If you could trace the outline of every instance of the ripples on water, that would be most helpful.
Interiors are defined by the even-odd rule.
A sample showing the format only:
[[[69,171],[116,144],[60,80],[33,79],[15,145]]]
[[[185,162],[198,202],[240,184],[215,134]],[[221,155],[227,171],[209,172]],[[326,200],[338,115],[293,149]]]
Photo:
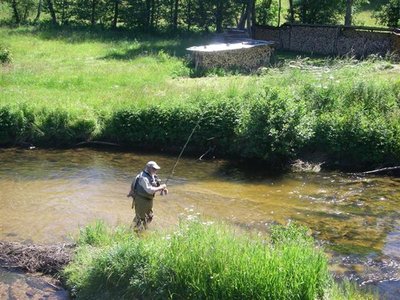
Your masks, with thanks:
[[[376,261],[375,267],[383,269],[393,277],[384,276],[383,272],[375,272],[375,280],[400,280],[399,269],[395,264],[400,258],[400,226],[399,222],[400,182],[399,178],[379,177],[360,177],[336,173],[293,173],[273,177],[251,167],[237,168],[224,161],[198,161],[194,159],[181,159],[169,184],[170,195],[155,200],[155,220],[151,226],[152,230],[173,226],[188,207],[208,218],[223,219],[243,227],[265,230],[272,222],[286,223],[290,220],[295,220],[310,227],[317,238],[325,243],[330,250],[341,254],[336,262],[344,266],[361,264],[368,267],[368,260]],[[84,149],[51,151],[3,149],[0,153],[0,238],[4,240],[30,241],[44,243],[49,243],[68,240],[77,233],[79,228],[96,219],[103,219],[112,224],[130,224],[133,214],[130,200],[126,197],[132,179],[142,168],[148,160],[156,160],[161,166],[160,177],[166,179],[175,163],[175,157],[132,153],[99,151]],[[394,263],[389,272],[385,265],[377,263],[385,259]],[[346,255],[351,253],[353,261],[348,263]],[[366,275],[371,268],[364,267],[363,271]]]

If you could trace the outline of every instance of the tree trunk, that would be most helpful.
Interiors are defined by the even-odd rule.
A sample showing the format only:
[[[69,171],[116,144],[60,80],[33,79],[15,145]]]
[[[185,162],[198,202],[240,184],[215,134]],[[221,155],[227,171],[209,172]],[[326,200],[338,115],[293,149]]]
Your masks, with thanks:
[[[38,4],[37,13],[37,14],[34,20],[34,24],[37,24],[40,19],[42,8],[42,2],[43,4],[42,0],[39,0]]]
[[[150,28],[155,28],[156,24],[157,23],[155,19],[156,7],[155,0],[151,0],[150,5],[150,18],[149,25],[150,23]]]
[[[242,13],[239,21],[237,25],[238,29],[239,29],[243,30],[245,26],[245,21],[246,23],[248,9],[246,4],[245,3],[244,6],[242,8]]]
[[[187,30],[190,31],[192,19],[191,18],[191,8],[192,10],[191,3],[192,5],[191,0],[188,0],[187,9]]]
[[[252,19],[251,14],[253,10],[252,5],[253,7],[253,0],[248,0],[247,9],[247,22],[246,20],[247,26],[247,30],[249,35],[251,35]]]
[[[57,25],[57,21],[56,14],[54,8],[54,6],[52,0],[47,0],[47,5],[51,16],[52,22],[53,25]]]
[[[11,2],[12,7],[15,20],[16,24],[20,24],[21,21],[17,6],[16,0],[12,0],[12,4]]]
[[[352,10],[353,0],[346,0],[346,9],[345,22],[345,26],[351,26],[352,24]]]
[[[96,22],[96,17],[94,16],[96,16],[97,0],[92,0],[91,15],[91,26],[95,26]]]
[[[281,0],[279,0],[278,3],[278,23],[277,25],[279,28],[280,24],[280,20],[281,8]]]
[[[114,30],[117,26],[119,11],[119,0],[115,0],[114,7],[114,14],[112,24],[112,28],[114,28]]]
[[[255,25],[256,23],[256,0],[253,0],[252,4],[251,17],[252,25]]]
[[[217,1],[216,12],[216,30],[219,34],[220,33],[222,32],[223,16],[223,1],[225,0],[219,0]]]
[[[177,31],[178,27],[178,16],[179,4],[179,0],[175,0],[174,5],[173,23],[173,31]]]
[[[293,0],[289,0],[289,7],[290,17],[289,16],[290,20],[289,18],[290,23],[294,23],[294,11]]]

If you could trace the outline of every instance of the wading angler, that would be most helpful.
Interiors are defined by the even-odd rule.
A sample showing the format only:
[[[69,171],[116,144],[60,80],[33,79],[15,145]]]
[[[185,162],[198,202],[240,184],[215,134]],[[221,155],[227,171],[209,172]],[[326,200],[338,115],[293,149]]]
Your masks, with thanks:
[[[143,171],[138,174],[133,181],[131,185],[131,189],[127,197],[133,197],[132,206],[135,210],[135,216],[133,220],[133,226],[136,231],[141,231],[147,228],[147,225],[152,221],[153,217],[153,200],[157,192],[160,192],[161,195],[169,193],[168,192],[166,184],[161,184],[161,182],[157,175],[157,171],[161,168],[157,163],[153,161],[149,161],[146,165]]]

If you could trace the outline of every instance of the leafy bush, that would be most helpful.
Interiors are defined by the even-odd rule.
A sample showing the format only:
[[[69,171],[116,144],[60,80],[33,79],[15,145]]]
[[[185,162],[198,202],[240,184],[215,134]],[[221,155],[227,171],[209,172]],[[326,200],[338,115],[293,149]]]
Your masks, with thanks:
[[[0,145],[10,145],[15,143],[22,132],[24,127],[24,117],[23,112],[9,106],[0,107]]]
[[[375,13],[375,18],[383,25],[387,25],[385,26],[396,28],[400,27],[400,0],[389,0],[388,4],[383,5],[379,11]]]
[[[98,123],[94,117],[88,117],[82,112],[73,112],[61,109],[55,110],[48,110],[44,109],[39,115],[38,120],[38,130],[35,137],[36,142],[40,145],[50,146],[65,147],[73,145],[78,142],[89,140],[94,134]]]
[[[259,94],[257,99],[249,104],[249,109],[243,116],[238,129],[239,150],[241,156],[247,158],[261,158],[266,161],[275,165],[282,165],[295,156],[298,150],[307,143],[313,135],[314,119],[312,114],[306,108],[305,103],[289,95],[282,94],[277,90],[273,90],[265,89],[265,92]]]
[[[105,136],[131,147],[160,150],[164,149],[175,151],[180,150],[195,127],[197,127],[189,146],[188,150],[194,152],[199,152],[207,150],[207,141],[211,138],[222,154],[229,153],[235,134],[235,128],[238,118],[237,102],[230,100],[220,100],[218,101],[210,101],[200,106],[196,104],[188,105],[154,105],[143,108],[133,107],[129,109],[125,108],[115,112],[111,117],[105,128]]]
[[[11,52],[8,47],[5,46],[0,44],[0,64],[10,64],[12,61],[13,60]]]

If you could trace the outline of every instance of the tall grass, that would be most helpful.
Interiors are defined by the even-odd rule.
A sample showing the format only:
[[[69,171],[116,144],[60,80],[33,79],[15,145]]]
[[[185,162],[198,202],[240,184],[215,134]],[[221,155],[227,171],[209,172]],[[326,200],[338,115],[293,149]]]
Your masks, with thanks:
[[[264,299],[322,299],[329,295],[335,295],[335,299],[345,299],[346,292],[351,291],[352,295],[361,295],[358,291],[350,285],[344,286],[345,293],[333,283],[327,270],[327,259],[323,251],[315,246],[312,238],[308,237],[306,228],[293,225],[274,227],[270,236],[242,232],[225,224],[220,223],[204,222],[199,219],[188,221],[182,221],[175,232],[158,233],[149,233],[142,237],[138,237],[126,229],[119,227],[113,230],[99,222],[83,229],[79,238],[77,251],[73,262],[65,268],[64,273],[68,286],[79,299]]]
[[[276,232],[272,241],[267,241],[262,237],[247,235],[221,224],[209,224],[199,221],[183,222],[177,231],[169,234],[154,233],[141,239],[119,228],[115,232],[111,232],[98,224],[93,227],[87,227],[81,237],[75,261],[65,269],[68,285],[74,289],[78,297],[94,299],[105,298],[131,298],[216,299],[314,299],[322,296],[328,284],[327,262],[323,253],[314,247],[312,242],[300,228],[289,228],[293,235],[289,238],[284,236],[281,232]]]

